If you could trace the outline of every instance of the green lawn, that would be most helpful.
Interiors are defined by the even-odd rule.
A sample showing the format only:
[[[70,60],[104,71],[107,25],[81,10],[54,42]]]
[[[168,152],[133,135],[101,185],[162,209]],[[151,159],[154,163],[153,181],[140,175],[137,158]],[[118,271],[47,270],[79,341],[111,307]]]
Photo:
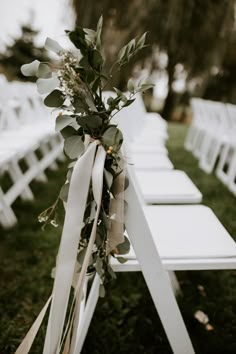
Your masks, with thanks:
[[[60,229],[49,228],[43,232],[37,221],[37,215],[54,201],[64,180],[66,165],[61,166],[58,171],[48,173],[49,184],[32,183],[32,188],[36,197],[34,203],[16,202],[14,208],[19,219],[19,225],[8,231],[0,230],[0,354],[9,354],[14,352],[51,292],[53,282],[50,276],[51,269],[54,265],[60,234]],[[140,273],[118,274],[117,279],[107,291],[107,296],[99,301],[83,350],[83,354],[104,354],[135,353],[166,354],[171,353],[167,340],[142,276]],[[183,290],[183,297],[178,300],[197,354],[236,354],[236,271],[210,271],[196,272],[181,272],[177,274]],[[232,236],[236,237],[235,199],[228,191],[216,178],[214,174],[206,175],[198,167],[197,162],[190,153],[184,151],[183,146],[184,137],[186,133],[186,126],[175,124],[170,124],[170,139],[168,144],[169,154],[175,168],[185,170],[204,195],[203,204],[210,206]],[[210,322],[213,327],[213,331],[206,331],[205,327],[194,319],[195,310],[202,310],[209,316]],[[30,353],[42,354],[42,344],[46,326],[45,322]]]

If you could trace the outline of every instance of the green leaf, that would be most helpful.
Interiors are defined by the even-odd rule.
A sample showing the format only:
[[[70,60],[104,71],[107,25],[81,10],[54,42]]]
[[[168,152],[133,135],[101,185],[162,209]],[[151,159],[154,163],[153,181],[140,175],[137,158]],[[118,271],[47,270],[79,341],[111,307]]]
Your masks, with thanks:
[[[60,83],[60,82],[56,76],[52,76],[54,77],[47,79],[43,79],[39,78],[36,82],[38,90],[38,91],[40,94],[44,94],[48,93],[52,91],[56,88],[59,87]]]
[[[64,151],[67,156],[71,159],[73,159],[77,158],[83,153],[84,149],[84,145],[82,140],[80,136],[76,135],[73,135],[73,136],[66,138],[64,144]]]
[[[113,87],[114,90],[120,98],[121,97],[124,95],[122,91],[121,91],[115,87]]]
[[[34,61],[28,64],[25,64],[21,66],[21,71],[24,76],[36,76],[37,71],[40,64],[41,63],[37,60],[34,60]]]
[[[102,120],[99,116],[95,115],[90,115],[86,116],[82,116],[77,118],[77,123],[82,127],[85,129],[95,129],[101,126],[102,124]]]
[[[59,196],[62,201],[67,202],[69,189],[69,183],[67,183],[63,185],[60,191],[60,192]]]
[[[129,260],[127,259],[126,258],[117,256],[118,257],[114,257],[122,264],[123,264]]]
[[[101,80],[100,76],[99,78],[98,76],[93,83],[92,85],[92,89],[93,93],[96,93],[99,87]]]
[[[88,106],[86,102],[79,97],[75,97],[73,103],[72,102],[74,109],[75,107],[75,111],[79,113],[83,113],[87,111],[88,110]]]
[[[77,135],[77,131],[72,127],[70,126],[68,126],[64,128],[60,131],[60,133],[63,137],[65,139],[72,136]]]
[[[137,88],[136,91],[137,92],[143,92],[149,89],[154,87],[156,85],[152,84],[143,84]]]
[[[94,45],[95,43],[96,37],[96,33],[95,31],[90,29],[85,28],[83,29],[86,34],[85,37],[86,40],[88,45]]]
[[[126,52],[127,46],[125,46],[121,48],[118,54],[118,61],[122,61],[124,58]]]
[[[135,100],[135,98],[133,99],[127,100],[125,104],[124,103],[123,107],[127,107],[132,104]]]
[[[118,245],[117,245],[116,249],[117,247],[119,254],[128,254],[130,250],[130,243],[127,237],[125,235],[124,238],[125,239],[124,242]]]
[[[128,51],[126,52],[131,53],[135,48],[136,43],[135,39],[132,39],[127,45],[127,46]]]
[[[48,37],[47,38],[45,42],[45,49],[46,49],[55,53],[58,54],[65,52],[64,48],[61,47],[59,43],[52,39]]]
[[[140,49],[145,45],[146,36],[148,32],[145,32],[140,38],[137,42],[137,43],[136,47]]]
[[[89,50],[88,57],[89,63],[91,66],[91,67],[95,69],[95,70],[100,72],[101,68],[102,64],[103,66],[103,61],[104,61],[99,51],[95,49],[90,51]]]
[[[96,46],[99,50],[101,46],[101,35],[103,24],[103,16],[101,15],[98,21],[97,26],[96,41]]]
[[[74,121],[74,118],[69,115],[59,115],[56,119],[55,131],[56,130],[58,132],[65,128],[67,126]]]
[[[37,77],[40,78],[50,78],[52,75],[52,71],[50,67],[45,63],[40,63],[37,71]]]
[[[110,126],[104,133],[102,137],[102,140],[104,144],[106,147],[113,146],[114,149],[117,150],[119,149],[123,141],[123,136],[120,130],[115,126]]]
[[[78,27],[73,31],[69,32],[69,37],[71,41],[75,46],[75,47],[79,49],[83,55],[85,55],[87,51],[87,44],[85,38],[85,33],[83,29],[84,28]]]
[[[57,90],[53,90],[44,100],[44,104],[49,107],[61,107],[63,104],[65,99],[61,91],[56,89]]]

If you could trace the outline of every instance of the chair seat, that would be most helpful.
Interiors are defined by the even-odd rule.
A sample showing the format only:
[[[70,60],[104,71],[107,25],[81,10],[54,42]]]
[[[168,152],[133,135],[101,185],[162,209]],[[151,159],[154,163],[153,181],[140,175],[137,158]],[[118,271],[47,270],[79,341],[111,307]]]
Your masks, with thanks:
[[[209,207],[201,205],[181,206],[144,206],[144,212],[158,250],[162,260],[173,259],[198,259],[221,258],[236,257],[236,243],[229,234]],[[136,258],[132,249],[127,259]]]
[[[200,203],[202,199],[202,195],[185,172],[177,170],[167,171],[169,170],[153,171],[149,171],[137,170],[136,175],[139,185],[141,191],[145,201],[148,204],[152,204],[156,203],[163,204],[175,204],[188,203],[192,204],[196,203]]]
[[[156,153],[168,154],[167,148],[164,145],[160,144],[161,145],[153,144],[144,144],[130,143],[128,147],[130,152],[133,153]]]
[[[134,164],[136,170],[137,169],[156,170],[165,169],[170,170],[174,167],[172,163],[166,155],[167,154],[140,153],[132,153],[131,157],[127,159],[129,163]]]

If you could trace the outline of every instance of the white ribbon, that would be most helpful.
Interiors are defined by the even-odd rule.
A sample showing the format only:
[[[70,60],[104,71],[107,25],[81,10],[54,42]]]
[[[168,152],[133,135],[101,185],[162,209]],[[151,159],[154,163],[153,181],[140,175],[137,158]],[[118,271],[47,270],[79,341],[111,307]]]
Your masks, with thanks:
[[[47,310],[52,298],[52,296],[50,296],[34,323],[25,337],[16,351],[15,354],[27,354],[29,351],[32,345],[35,338],[40,327]]]
[[[58,254],[56,272],[52,296],[53,296],[52,301],[44,346],[43,354],[58,354],[60,349],[60,344],[71,287],[73,277],[81,231],[83,224],[84,213],[86,206],[92,171],[97,145],[96,141],[95,143],[90,144],[84,154],[79,158],[74,167],[69,190],[64,224],[59,251]]]
[[[82,295],[82,291],[85,278],[96,235],[97,224],[100,211],[103,187],[103,177],[106,154],[104,149],[101,145],[97,146],[99,142],[95,141],[89,144],[85,152],[77,161],[74,167],[70,183],[64,225],[58,254],[54,284],[52,295],[42,310],[40,314],[16,352],[16,354],[27,354],[29,351],[43,319],[52,297],[52,299],[44,347],[43,354],[59,354],[62,348],[62,336],[71,288],[73,281],[76,264],[76,260],[81,231],[84,225],[83,221],[91,179],[92,177],[92,186],[94,197],[96,204],[96,211],[91,234],[83,263],[74,292],[73,305],[76,300],[75,308],[71,312],[71,321],[66,324],[67,329],[64,348],[63,353],[74,353],[76,342],[76,336],[78,327],[80,303]],[[70,346],[71,333],[72,338]]]

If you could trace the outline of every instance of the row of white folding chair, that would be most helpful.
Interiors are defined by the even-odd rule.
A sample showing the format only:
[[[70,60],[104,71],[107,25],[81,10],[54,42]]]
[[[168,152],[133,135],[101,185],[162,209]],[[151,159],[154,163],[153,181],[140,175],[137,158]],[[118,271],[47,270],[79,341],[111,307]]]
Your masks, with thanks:
[[[133,166],[128,166],[128,175],[130,183],[125,195],[128,206],[125,221],[127,233],[133,246],[129,254],[125,256],[127,263],[120,263],[112,257],[112,267],[116,272],[129,271],[142,271],[148,287],[161,320],[171,347],[175,354],[193,353],[194,351],[173,294],[173,289],[169,286],[168,271],[195,270],[236,269],[236,244],[210,209],[202,205],[180,206],[144,205],[139,190],[138,183],[136,179]],[[75,340],[74,353],[80,353],[98,298],[98,291],[100,283],[100,278],[96,275],[87,298],[85,296],[81,311],[81,316]]]
[[[193,98],[191,101],[193,112],[193,120],[186,137],[185,144],[186,149],[193,152],[194,156],[199,159],[199,166],[207,173],[212,172],[218,160],[219,160],[216,170],[217,177],[230,188],[229,189],[236,195],[236,185],[235,181],[236,171],[235,163],[236,147],[236,109],[233,105]]]
[[[125,136],[127,145],[126,154],[127,163],[134,164],[140,187],[145,199],[149,203],[175,203],[173,204],[183,203],[192,204],[201,202],[202,196],[200,192],[187,175],[182,171],[174,170],[173,165],[167,155],[168,153],[165,143],[168,136],[167,129],[167,123],[158,114],[145,112],[143,108],[143,103],[141,95],[138,95],[135,102],[117,115],[116,122],[121,129]],[[139,133],[134,131],[137,126],[139,126]],[[140,129],[141,131],[142,139],[140,139]],[[130,141],[136,141],[136,143],[130,143]],[[160,130],[162,134],[160,139]],[[161,138],[165,135],[165,139]]]
[[[137,94],[134,103],[122,110],[115,116],[114,123],[118,124],[124,135],[125,139],[129,142],[127,148],[127,159],[128,163],[134,163],[137,169],[161,170],[162,169],[173,169],[173,165],[168,156],[168,152],[165,145],[168,138],[167,123],[159,114],[146,112],[143,100],[141,95]]]
[[[48,168],[54,169],[58,166],[55,161],[63,158],[62,151],[62,142],[60,137],[54,133],[53,120],[45,111],[42,104],[39,99],[39,95],[35,94],[33,90],[32,84],[14,83],[5,83],[2,86],[0,101],[0,167],[0,171],[5,172],[7,171],[11,179],[12,185],[5,193],[0,186],[0,222],[3,227],[9,227],[15,224],[16,218],[12,209],[12,204],[19,195],[22,199],[33,200],[33,195],[30,189],[29,184],[35,179],[41,181],[47,181],[44,171]],[[23,173],[18,162],[23,158],[28,166],[27,170]],[[36,154],[36,150],[40,151],[42,156],[40,160]],[[45,119],[44,116],[51,119],[51,123]]]
[[[144,210],[153,236],[156,247],[160,253],[164,268],[169,271],[179,270],[212,269],[227,269],[235,268],[236,264],[236,247],[234,242],[214,214],[210,209],[202,205],[180,206],[162,206],[144,206]],[[134,169],[138,179],[134,182],[135,178],[133,172],[129,176],[131,179],[131,198],[127,197],[131,213],[135,208],[135,195],[134,186],[139,195],[139,201],[141,197],[141,191],[146,203],[175,203],[176,199],[173,200],[173,192],[171,197],[166,199],[166,194],[162,192],[162,188],[169,187],[167,176],[171,176],[172,173],[181,173],[182,171],[158,171],[153,172]],[[78,330],[76,352],[80,352],[98,297],[99,278],[96,277],[87,301],[84,305],[85,309],[84,315],[81,320]],[[144,251],[140,254],[138,258],[143,260],[141,264],[138,262],[133,249],[127,257],[128,262],[123,265],[113,260],[113,267],[115,271],[132,271],[143,270],[143,263],[147,263],[153,267],[153,263],[150,256],[143,259],[144,255]],[[188,340],[184,338],[185,334],[178,332],[176,327],[176,335],[175,339],[170,339],[170,329],[163,324],[165,328],[173,350],[176,353],[188,353],[192,352],[189,346],[186,352],[186,347]],[[134,228],[135,220],[139,220],[137,228],[142,229],[142,219],[134,217],[125,222],[128,230],[129,227]],[[177,203],[188,203],[188,195],[186,192]],[[201,193],[196,189],[198,197],[194,202],[196,203],[201,201]],[[146,234],[141,231],[140,236],[140,240],[146,240]],[[189,187],[190,192],[195,187],[192,183]],[[162,175],[162,179],[158,180],[158,176]],[[135,245],[133,237],[130,241]],[[152,278],[152,281],[156,283],[156,279]],[[181,341],[183,346],[179,349]],[[142,249],[146,246],[143,242]],[[149,289],[153,288],[149,283]],[[128,166],[129,171],[132,167]],[[155,297],[153,302],[156,304]],[[186,178],[183,173],[182,177]]]

